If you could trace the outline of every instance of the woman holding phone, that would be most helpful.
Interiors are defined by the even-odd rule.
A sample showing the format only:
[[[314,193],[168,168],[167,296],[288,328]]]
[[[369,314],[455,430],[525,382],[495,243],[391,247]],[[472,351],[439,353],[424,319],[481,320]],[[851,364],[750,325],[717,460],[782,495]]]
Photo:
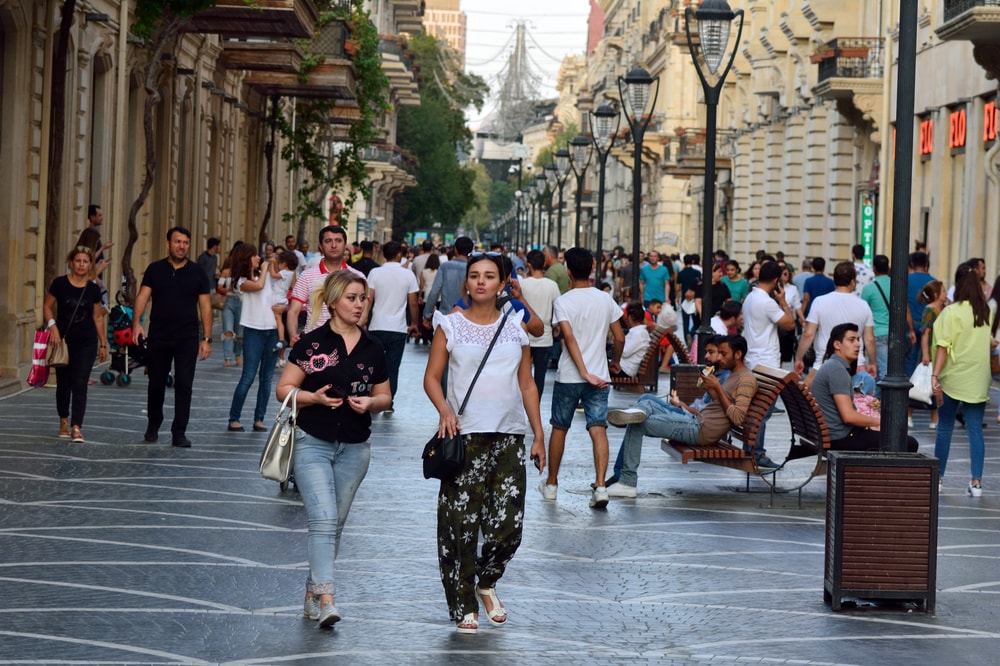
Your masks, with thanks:
[[[504,626],[508,615],[496,592],[496,584],[521,543],[526,483],[524,440],[529,427],[534,436],[530,452],[536,468],[545,469],[545,449],[537,389],[532,374],[532,364],[528,338],[521,325],[521,312],[511,312],[505,319],[496,305],[506,280],[503,260],[497,253],[471,253],[467,264],[465,285],[471,305],[446,315],[436,311],[433,322],[435,330],[424,380],[425,391],[439,413],[439,434],[451,436],[461,431],[466,449],[464,469],[452,480],[442,480],[438,497],[438,550],[440,571],[451,619],[456,622],[458,633],[477,633],[480,601],[492,625]],[[472,381],[495,335],[497,339],[477,380]],[[474,386],[462,417],[456,415],[470,385]],[[442,376],[448,367],[447,397],[442,389]],[[478,544],[482,532],[481,554]]]
[[[313,292],[311,310],[314,320],[325,306],[332,314],[328,324],[302,335],[293,347],[277,386],[277,399],[283,401],[291,389],[299,389],[296,399],[299,408],[293,457],[295,480],[307,512],[309,577],[307,581],[303,615],[318,621],[321,628],[331,626],[342,618],[334,599],[333,565],[339,549],[340,538],[355,494],[366,474],[369,463],[371,414],[386,410],[392,402],[384,349],[380,343],[359,325],[369,295],[365,279],[350,271],[342,270],[329,273],[322,288]]]

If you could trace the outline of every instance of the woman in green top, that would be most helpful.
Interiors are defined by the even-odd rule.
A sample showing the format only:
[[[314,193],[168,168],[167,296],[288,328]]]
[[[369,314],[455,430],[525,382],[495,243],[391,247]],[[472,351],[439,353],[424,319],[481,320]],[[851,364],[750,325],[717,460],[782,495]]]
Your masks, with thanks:
[[[935,445],[935,455],[940,461],[940,476],[944,477],[957,410],[962,408],[969,438],[971,477],[966,493],[974,498],[982,495],[981,481],[985,452],[982,426],[985,407],[989,399],[989,387],[991,380],[989,358],[992,340],[990,311],[975,272],[969,272],[958,281],[955,290],[955,302],[943,309],[934,323],[934,337],[935,353],[933,363],[932,388],[939,407],[939,423]]]

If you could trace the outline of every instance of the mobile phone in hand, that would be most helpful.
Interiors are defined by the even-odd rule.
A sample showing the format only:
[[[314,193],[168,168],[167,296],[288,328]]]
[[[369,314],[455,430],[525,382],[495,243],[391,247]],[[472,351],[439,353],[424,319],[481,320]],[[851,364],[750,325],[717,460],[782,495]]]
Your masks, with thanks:
[[[327,391],[327,395],[344,400],[346,400],[348,396],[346,392],[341,388],[337,386],[333,386]]]

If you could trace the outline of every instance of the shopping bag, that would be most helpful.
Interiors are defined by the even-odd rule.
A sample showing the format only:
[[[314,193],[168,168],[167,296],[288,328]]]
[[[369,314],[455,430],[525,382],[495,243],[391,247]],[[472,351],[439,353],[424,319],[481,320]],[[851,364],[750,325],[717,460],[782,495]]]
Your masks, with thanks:
[[[37,387],[45,386],[49,377],[49,368],[46,363],[46,358],[49,336],[48,330],[41,330],[35,332],[35,338],[33,348],[32,365],[28,373],[27,381],[30,386]]]
[[[912,385],[909,391],[909,398],[916,401],[931,404],[932,402],[932,368],[930,364],[918,364],[910,378]]]

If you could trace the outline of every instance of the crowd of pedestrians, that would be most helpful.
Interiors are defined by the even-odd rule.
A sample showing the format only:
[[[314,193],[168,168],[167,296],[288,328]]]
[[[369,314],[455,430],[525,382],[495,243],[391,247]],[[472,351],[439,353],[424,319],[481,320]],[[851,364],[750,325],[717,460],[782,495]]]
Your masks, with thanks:
[[[596,258],[588,249],[547,247],[512,252],[498,244],[482,252],[464,235],[445,251],[426,241],[411,249],[399,242],[349,244],[346,230],[333,224],[319,231],[317,253],[310,253],[305,239],[286,238],[284,246],[236,242],[220,265],[221,239],[211,239],[197,261],[189,261],[191,233],[179,226],[166,233],[166,257],[147,266],[134,304],[133,339],[144,341],[149,379],[145,441],[156,443],[164,417],[164,392],[171,379],[176,393],[171,431],[173,447],[191,447],[186,434],[196,362],[210,356],[214,307],[222,312],[223,367],[241,367],[225,429],[243,433],[242,409],[256,378],[258,385],[251,429],[265,432],[274,371],[281,370],[275,395],[280,401],[295,389],[299,411],[294,459],[295,478],[308,518],[305,615],[328,627],[341,619],[334,598],[334,564],[351,503],[369,467],[372,413],[392,413],[407,341],[430,343],[423,388],[439,416],[440,435],[463,435],[467,463],[456,477],[441,481],[437,504],[439,566],[449,614],[461,634],[478,632],[480,607],[494,627],[508,622],[496,587],[521,540],[529,456],[539,475],[537,488],[544,501],[556,502],[567,433],[580,411],[592,445],[594,474],[588,505],[602,510],[612,498],[635,498],[643,437],[663,437],[697,446],[715,442],[743,421],[757,388],[754,366],[786,367],[797,373],[821,409],[835,450],[877,451],[880,418],[859,406],[858,397],[878,393],[888,365],[891,277],[888,257],[876,255],[869,266],[859,245],[842,261],[820,257],[803,258],[800,272],[780,254],[757,253],[745,266],[718,250],[704,268],[699,254],[667,256],[652,248],[635,267],[620,246]],[[991,379],[989,357],[997,351],[997,291],[986,280],[985,262],[975,258],[963,263],[950,286],[930,275],[926,251],[910,255],[907,288],[908,375],[920,364],[933,367],[931,423],[943,481],[956,420],[968,427],[971,456],[968,495],[981,496],[984,463],[983,429]],[[59,436],[81,441],[90,368],[106,358],[108,334],[99,280],[104,248],[94,232],[68,255],[69,272],[52,283],[43,310],[52,338],[68,342],[73,363],[57,371]],[[613,379],[636,376],[657,327],[672,329],[689,348],[706,317],[713,331],[703,354],[713,373],[703,377],[704,394],[688,405],[672,395],[644,395],[630,409],[607,409]],[[781,467],[767,455],[763,423],[752,454],[763,474]],[[547,372],[554,369],[548,443],[541,419],[541,404]],[[609,425],[626,428],[610,475]],[[663,373],[677,360],[665,339],[654,362]],[[907,436],[907,451],[919,451],[918,439]],[[710,306],[703,301],[705,280],[709,280]]]

